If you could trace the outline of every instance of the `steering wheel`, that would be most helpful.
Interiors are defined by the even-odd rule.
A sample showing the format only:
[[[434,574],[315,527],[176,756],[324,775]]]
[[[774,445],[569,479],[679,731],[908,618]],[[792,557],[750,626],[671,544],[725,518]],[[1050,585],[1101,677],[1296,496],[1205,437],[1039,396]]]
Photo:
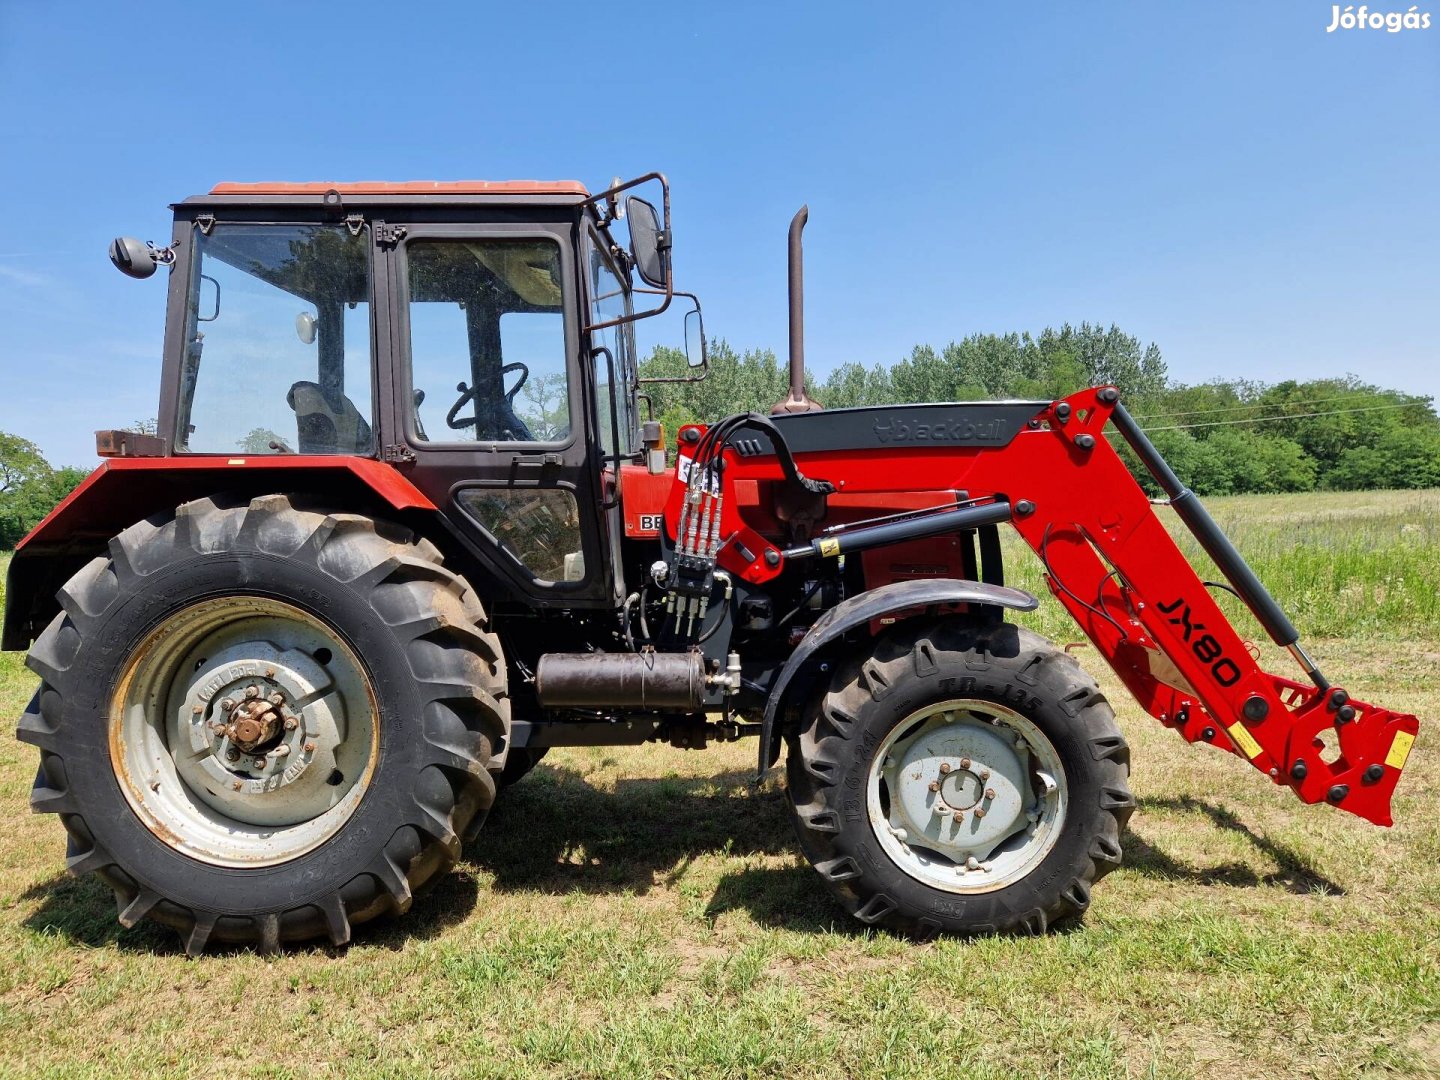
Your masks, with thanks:
[[[521,374],[515,385],[504,395],[502,402],[482,402],[477,399],[479,387],[470,387],[462,380],[456,388],[460,395],[446,415],[447,426],[454,430],[462,430],[473,425],[476,429],[476,439],[480,438],[483,430],[492,437],[503,440],[533,441],[533,436],[526,425],[514,412],[513,401],[528,379],[528,367],[519,361],[502,366],[500,373],[502,387],[505,376],[517,371]],[[458,411],[471,401],[477,401],[476,416],[457,418]]]

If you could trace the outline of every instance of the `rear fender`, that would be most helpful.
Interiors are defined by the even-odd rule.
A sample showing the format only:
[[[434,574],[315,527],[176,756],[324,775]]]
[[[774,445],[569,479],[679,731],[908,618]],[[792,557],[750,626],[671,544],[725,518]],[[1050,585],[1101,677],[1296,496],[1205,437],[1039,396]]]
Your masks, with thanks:
[[[394,467],[372,459],[335,456],[274,456],[258,457],[114,458],[101,464],[18,544],[8,572],[4,624],[0,646],[7,650],[24,650],[59,609],[54,593],[86,561],[105,551],[108,541],[131,524],[194,499],[225,492],[253,495],[308,492],[346,510],[435,511],[434,504]]]
[[[840,641],[845,635],[876,620],[943,605],[965,603],[1028,611],[1038,608],[1038,599],[1028,592],[1004,586],[964,580],[930,578],[893,583],[852,596],[828,611],[810,628],[779,673],[770,691],[762,723],[758,778],[762,778],[778,758],[779,740],[775,723],[809,680],[796,678]]]

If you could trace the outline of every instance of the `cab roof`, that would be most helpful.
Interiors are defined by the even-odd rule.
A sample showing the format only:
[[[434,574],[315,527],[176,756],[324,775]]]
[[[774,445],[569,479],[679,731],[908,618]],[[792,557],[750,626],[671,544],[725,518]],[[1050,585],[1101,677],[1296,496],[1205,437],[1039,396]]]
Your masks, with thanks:
[[[209,195],[274,196],[323,196],[332,190],[342,196],[409,195],[570,195],[585,198],[590,194],[584,184],[573,180],[544,181],[538,180],[486,181],[463,180],[459,181],[416,181],[394,182],[377,181],[288,183],[284,182],[220,183],[211,189]]]

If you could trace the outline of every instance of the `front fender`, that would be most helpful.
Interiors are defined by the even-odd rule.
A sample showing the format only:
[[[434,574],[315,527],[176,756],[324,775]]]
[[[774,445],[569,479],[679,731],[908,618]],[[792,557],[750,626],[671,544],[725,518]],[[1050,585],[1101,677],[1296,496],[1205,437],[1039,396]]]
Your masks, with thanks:
[[[1003,586],[964,580],[931,578],[892,583],[848,598],[829,610],[810,628],[779,673],[770,691],[761,727],[757,783],[778,758],[779,745],[775,728],[776,718],[783,713],[796,676],[815,655],[845,634],[881,617],[912,609],[959,603],[990,605],[1022,611],[1031,611],[1038,607],[1038,599],[1028,592]]]

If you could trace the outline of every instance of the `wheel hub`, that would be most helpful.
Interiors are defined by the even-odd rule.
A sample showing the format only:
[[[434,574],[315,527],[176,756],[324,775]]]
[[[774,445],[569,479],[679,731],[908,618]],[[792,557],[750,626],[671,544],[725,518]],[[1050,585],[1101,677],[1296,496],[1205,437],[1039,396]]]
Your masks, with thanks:
[[[1052,847],[1064,814],[1063,772],[1052,744],[1028,719],[996,703],[976,700],[945,702],[918,711],[896,725],[877,752],[872,769],[868,802],[872,825],[881,843],[906,873],[948,891],[986,891],[1003,886],[1029,870]]]
[[[132,656],[115,694],[110,751],[128,800],[147,825],[170,844],[204,861],[225,865],[261,865],[293,858],[330,837],[354,812],[378,759],[378,710],[368,674],[345,642],[317,619],[287,604],[256,597],[224,597],[197,603],[171,616]]]

